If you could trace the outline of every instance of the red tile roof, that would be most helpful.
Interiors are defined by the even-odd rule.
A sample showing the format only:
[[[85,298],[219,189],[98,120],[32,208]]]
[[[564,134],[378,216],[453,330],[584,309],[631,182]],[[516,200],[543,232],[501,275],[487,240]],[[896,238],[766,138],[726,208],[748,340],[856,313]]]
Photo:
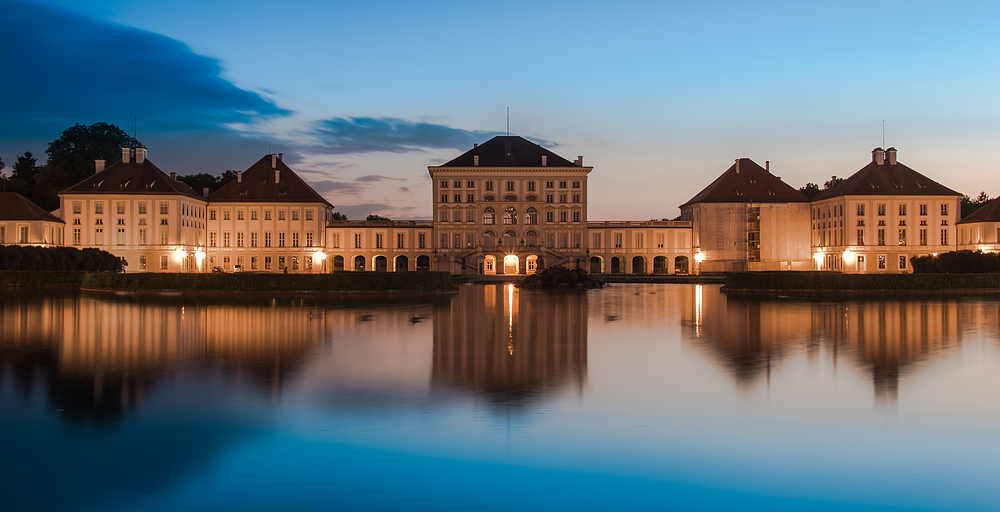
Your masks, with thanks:
[[[231,180],[209,196],[209,202],[246,202],[250,201],[273,202],[305,202],[322,203],[328,207],[333,207],[330,203],[313,189],[279,158],[274,155],[266,155],[243,172],[241,178]],[[275,179],[275,170],[279,171],[279,179]]]
[[[984,204],[974,212],[969,215],[957,223],[990,222],[1000,222],[1000,198],[994,198]]]
[[[542,167],[542,155],[547,157],[546,167],[580,167],[574,163],[539,145],[518,136],[497,136],[484,143],[479,145],[446,163],[442,164],[440,167]],[[475,162],[475,156],[479,157],[478,166]]]
[[[144,194],[167,195],[183,195],[204,200],[202,196],[191,189],[188,185],[169,176],[153,164],[150,160],[146,159],[141,163],[136,163],[134,158],[129,162],[117,162],[105,169],[60,192],[60,194]]]
[[[936,182],[900,163],[890,164],[888,158],[881,166],[873,161],[845,180],[822,192],[812,200],[816,201],[838,196],[857,195],[901,195],[936,196],[949,195],[960,196],[961,194]]]
[[[5,221],[34,221],[38,220],[42,221],[63,223],[65,222],[43,209],[17,192],[0,192],[0,220]]]
[[[700,203],[774,203],[809,202],[808,198],[748,158],[741,158],[709,185],[680,207]]]

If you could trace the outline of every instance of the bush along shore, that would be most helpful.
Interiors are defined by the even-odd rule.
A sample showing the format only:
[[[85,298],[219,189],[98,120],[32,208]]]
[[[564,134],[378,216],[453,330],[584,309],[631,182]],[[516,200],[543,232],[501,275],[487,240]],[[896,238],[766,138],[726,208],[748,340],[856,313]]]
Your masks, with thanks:
[[[732,294],[839,294],[896,294],[900,291],[920,293],[1000,293],[1000,274],[845,274],[837,272],[740,272],[728,274],[723,291]]]
[[[45,289],[79,289],[86,272],[70,271],[22,271],[0,270],[0,288],[22,288]]]
[[[531,289],[591,289],[604,287],[605,283],[601,280],[593,277],[581,268],[569,269],[562,266],[548,267],[517,282],[516,286],[520,288]]]
[[[351,292],[439,292],[457,289],[447,272],[419,272],[397,273],[369,272],[339,272],[330,274],[265,274],[243,273],[208,274],[198,273],[133,273],[129,274],[93,273],[85,275],[80,286],[86,290],[153,292],[169,291],[203,293],[227,292],[244,293],[309,293],[313,294]]]

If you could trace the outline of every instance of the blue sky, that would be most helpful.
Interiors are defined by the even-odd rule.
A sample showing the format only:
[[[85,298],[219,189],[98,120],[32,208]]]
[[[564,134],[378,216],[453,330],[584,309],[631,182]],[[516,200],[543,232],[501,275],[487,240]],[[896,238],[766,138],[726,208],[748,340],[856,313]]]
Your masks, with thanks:
[[[853,173],[869,161],[871,149],[884,143],[898,148],[900,161],[962,193],[1000,195],[994,179],[1000,172],[1000,104],[997,100],[1000,4],[989,2],[922,3],[918,2],[763,3],[727,2],[380,2],[139,0],[127,2],[64,0],[29,2],[0,0],[5,25],[0,30],[0,109],[0,156],[9,166],[25,150],[42,156],[47,143],[75,123],[111,122],[131,132],[136,117],[137,133],[160,168],[184,174],[246,168],[270,150],[285,153],[287,161],[343,212],[356,219],[371,212],[401,218],[429,218],[431,197],[426,167],[443,162],[506,129],[506,108],[511,107],[511,133],[539,140],[570,160],[581,154],[591,166],[589,218],[599,220],[675,217],[677,208],[741,156],[771,163],[771,170],[795,187]]]

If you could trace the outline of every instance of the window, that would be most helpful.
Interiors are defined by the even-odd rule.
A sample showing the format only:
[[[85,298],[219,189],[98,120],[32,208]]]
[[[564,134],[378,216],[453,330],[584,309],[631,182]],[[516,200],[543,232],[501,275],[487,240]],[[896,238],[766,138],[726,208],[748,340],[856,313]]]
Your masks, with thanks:
[[[160,259],[160,269],[163,270],[167,270],[168,268],[168,256],[161,256]]]
[[[116,213],[120,215],[126,214],[125,213],[125,203],[123,202],[117,202],[116,205]]]
[[[493,183],[492,181],[488,181],[486,182],[485,183],[485,190],[488,191],[493,191]]]
[[[559,197],[559,202],[562,203],[566,203],[567,201],[567,195],[565,194],[560,194]]]
[[[547,211],[546,214],[546,222],[554,222],[554,212],[550,211]]]
[[[527,184],[527,190],[530,191],[535,191],[535,187],[536,183],[533,181],[529,181]]]
[[[942,203],[940,207],[941,215],[943,216],[947,216],[948,214],[948,204],[946,203]]]
[[[279,256],[277,260],[278,268],[281,269],[285,269],[286,267],[285,261],[285,257],[283,256]]]
[[[565,181],[560,181],[559,184],[559,188],[567,188],[567,182]]]
[[[546,181],[546,188],[554,188],[554,182],[552,181]]]
[[[442,222],[448,222],[449,216],[449,211],[444,209],[441,209],[439,213],[439,221]]]
[[[448,234],[446,233],[441,233],[440,240],[440,247],[443,248],[448,248]]]
[[[362,238],[362,237],[361,233],[355,233],[354,236],[354,247],[357,248],[361,248]]]
[[[258,211],[256,210],[251,210],[250,213],[250,219],[254,221],[258,220]],[[251,265],[253,268],[253,263]]]
[[[292,247],[299,247],[299,232],[293,232],[292,235]]]
[[[209,212],[209,220],[217,220],[216,214],[216,210],[214,209],[210,209]],[[140,210],[142,210],[141,206]],[[139,212],[142,213],[141,211]]]
[[[886,205],[884,204],[878,204],[877,207],[877,215],[880,216],[884,216],[886,211]]]
[[[222,247],[230,247],[230,238],[231,240],[230,232],[227,231],[223,233],[223,243]]]
[[[160,213],[161,215],[165,215],[169,214],[169,210],[168,203],[166,202],[161,202],[160,205]]]
[[[878,229],[877,232],[877,243],[880,247],[885,245],[885,229]]]
[[[859,202],[856,206],[857,215],[860,216],[864,216],[865,214],[865,204]]]
[[[887,259],[886,255],[882,254],[881,254],[877,256],[878,268],[880,270],[885,270],[886,268]]]
[[[264,220],[270,220],[272,219],[271,210],[265,210],[264,213]]]
[[[240,231],[242,232],[237,232],[236,247],[240,248],[244,247],[244,232]]]
[[[163,226],[167,226],[168,224],[168,219],[166,218],[161,218],[160,221],[160,225]]]
[[[907,205],[905,204],[899,204],[899,216],[903,216],[907,215]]]
[[[404,234],[402,233],[397,233],[397,248],[399,249],[403,249],[404,247]]]
[[[253,270],[257,270],[258,268],[258,258],[254,256],[250,256],[250,269]]]
[[[216,247],[217,243],[217,232],[213,231],[209,233],[209,247]]]
[[[526,219],[525,223],[531,225],[537,224],[537,211],[534,207],[529,207],[526,212]]]
[[[146,256],[139,256],[139,270],[144,270],[146,269],[147,259],[146,261]]]
[[[926,246],[927,244],[927,229],[920,229],[919,240],[921,246]]]
[[[296,256],[292,256],[291,258],[291,262],[292,270],[295,271],[299,270],[299,266],[298,257]]]
[[[474,188],[475,186],[475,185],[474,181],[470,180],[469,179],[466,183],[466,187],[469,188]]]
[[[657,247],[660,248],[664,248],[665,237],[665,233],[657,233]]]
[[[278,247],[281,248],[285,247],[285,232],[279,232],[278,235]]]
[[[517,216],[516,211],[513,207],[505,208],[503,215],[503,224],[508,225],[517,225]]]
[[[73,245],[81,245],[81,228],[73,228]],[[0,239],[0,242],[2,242],[2,239]]]
[[[448,188],[449,184],[449,181],[447,180],[442,180],[440,183],[440,187],[443,188]]]
[[[272,237],[271,236],[271,232],[265,232],[264,237],[264,247],[266,248],[270,248],[271,246]]]
[[[453,183],[453,187],[456,188],[461,188],[461,181],[459,180],[455,180]]]
[[[258,246],[258,233],[256,232],[251,232],[250,235],[250,247],[255,248]]]
[[[245,210],[237,210],[237,220],[241,221],[245,220],[244,211]]]
[[[94,244],[97,245],[103,245],[103,228],[96,228],[95,231],[95,237]]]
[[[554,195],[552,194],[546,194],[546,203],[553,203],[554,201]]]
[[[635,247],[640,249],[644,248],[644,238],[642,233],[637,233],[635,238],[636,242],[636,243]]]
[[[291,211],[291,220],[295,221],[298,220],[299,220],[299,210],[296,209]]]
[[[489,207],[484,210],[483,219],[483,223],[487,225],[491,225],[495,224],[495,210],[491,207]]]
[[[313,231],[312,233],[311,231],[306,233],[306,247],[312,247],[313,245]]]
[[[267,270],[271,270],[272,268],[272,257],[268,256],[264,256],[264,269]]]
[[[567,212],[565,211],[560,211],[559,214],[559,221],[562,222],[566,222],[567,220]]]
[[[422,249],[426,248],[426,234],[424,233],[419,233],[418,236],[418,248]]]
[[[899,255],[898,260],[898,268],[901,270],[905,270],[907,267],[907,259],[905,255]]]
[[[580,194],[573,194],[572,201],[574,203],[580,203]]]
[[[19,226],[18,233],[19,231],[18,239],[18,243],[28,243],[28,237],[29,231],[28,226]]]
[[[448,201],[448,194],[441,194],[441,198],[440,202],[443,203],[447,203]]]
[[[597,249],[600,249],[602,240],[601,233],[594,233],[593,236],[593,247]]]
[[[77,201],[74,201],[72,207],[73,214],[81,214],[81,202]]]
[[[898,245],[901,246],[905,246],[907,245],[906,236],[906,229],[904,228],[900,228],[899,230]]]
[[[103,203],[101,202],[95,202],[94,204],[95,210],[95,214],[99,215],[103,214]]]
[[[384,234],[380,233],[376,233],[375,238],[375,245],[376,249],[381,249],[383,248],[383,244]]]
[[[143,245],[143,246],[147,244],[147,233],[145,228],[139,228],[138,231],[138,241],[139,245]]]
[[[927,215],[927,204],[920,204],[919,207],[919,213],[922,217]]]
[[[865,245],[864,238],[864,230],[862,229],[858,229],[857,232],[857,238],[856,245],[862,246]]]
[[[278,217],[277,220],[281,221],[286,219],[285,215],[286,211],[284,210],[278,210],[277,213],[278,213]]]
[[[622,248],[623,238],[623,234],[621,233],[614,233],[614,247],[617,248]]]
[[[331,235],[331,244],[333,248],[340,248],[340,235],[339,233],[335,233]]]
[[[308,221],[312,221],[313,219],[313,211],[314,210],[309,209],[305,210],[305,220]]]
[[[453,198],[455,203],[460,203],[462,195],[460,194],[454,194],[454,198]]]
[[[513,181],[507,181],[506,184],[506,190],[509,191],[514,191],[514,185],[515,185]]]
[[[573,211],[572,214],[572,221],[575,222],[580,222],[580,212],[578,211]]]
[[[223,220],[227,221],[230,220],[231,220],[231,214],[230,210],[224,210],[223,213]]]
[[[948,245],[948,231],[945,227],[940,230],[940,245]]]

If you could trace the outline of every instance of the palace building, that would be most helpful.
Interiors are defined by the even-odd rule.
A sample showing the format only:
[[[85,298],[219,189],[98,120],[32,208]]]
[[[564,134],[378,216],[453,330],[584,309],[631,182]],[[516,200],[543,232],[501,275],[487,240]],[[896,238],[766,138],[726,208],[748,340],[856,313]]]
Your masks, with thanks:
[[[909,272],[909,258],[963,248],[993,250],[1000,246],[1000,215],[996,200],[960,224],[960,194],[897,162],[895,148],[873,150],[871,162],[845,180],[840,180],[811,200],[753,161],[742,157],[682,206],[677,220],[591,221],[588,217],[588,177],[594,168],[583,165],[583,156],[571,161],[520,136],[497,136],[442,164],[426,168],[432,180],[433,219],[427,221],[333,220],[333,206],[284,163],[281,154],[266,155],[212,194],[205,190],[200,194],[149,161],[145,147],[122,148],[122,160],[105,168],[103,160],[95,161],[95,174],[59,193],[61,208],[52,216],[16,194],[0,195],[0,243],[101,248],[125,259],[127,271],[206,272],[225,271],[317,273],[347,271],[399,272],[428,270],[477,275],[529,275],[546,266],[582,267],[597,274],[690,274],[741,271],[831,270],[860,273]]]

